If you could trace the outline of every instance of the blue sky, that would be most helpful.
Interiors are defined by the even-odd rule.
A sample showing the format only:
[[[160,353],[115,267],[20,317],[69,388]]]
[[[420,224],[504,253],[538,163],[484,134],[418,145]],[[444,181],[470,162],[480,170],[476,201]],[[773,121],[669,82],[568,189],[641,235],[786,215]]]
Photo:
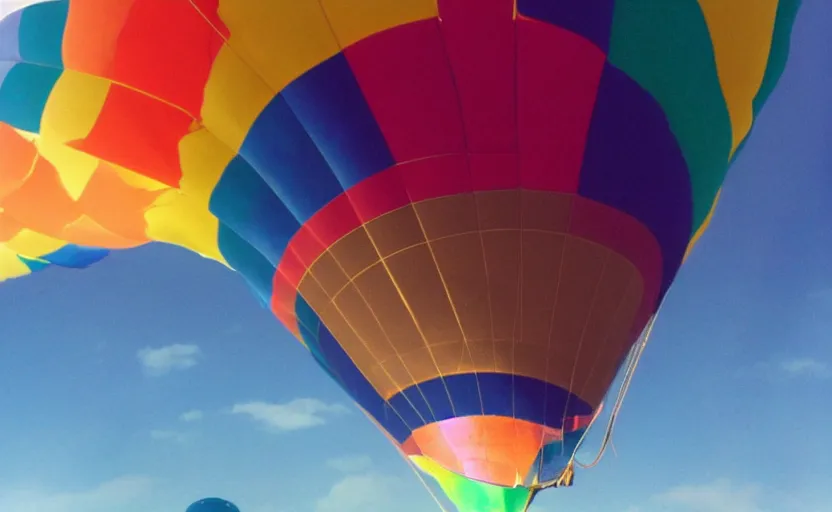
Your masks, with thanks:
[[[345,395],[318,370],[306,353],[250,294],[241,279],[216,264],[169,246],[153,246],[115,255],[85,272],[50,271],[0,285],[0,510],[30,512],[179,512],[197,498],[216,494],[236,501],[243,512],[432,512],[438,509],[388,442],[349,403]],[[578,472],[575,488],[544,493],[534,511],[625,512],[822,512],[832,500],[828,397],[832,389],[832,264],[832,148],[832,103],[828,99],[832,84],[832,4],[826,0],[804,0],[788,70],[727,182],[714,223],[679,276],[629,394],[615,437],[615,448],[596,469]]]

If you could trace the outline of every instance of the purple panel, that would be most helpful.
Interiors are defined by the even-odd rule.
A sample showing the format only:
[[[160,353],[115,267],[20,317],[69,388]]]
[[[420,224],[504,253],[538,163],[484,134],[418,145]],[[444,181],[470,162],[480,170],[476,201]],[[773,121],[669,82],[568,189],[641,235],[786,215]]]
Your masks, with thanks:
[[[19,10],[0,20],[0,62],[6,61],[17,62],[21,61],[19,46],[19,33],[22,16],[22,10]]]
[[[592,42],[600,48],[604,53],[608,53],[612,22],[615,6],[615,0],[517,0],[517,12],[524,16],[552,24],[577,34]]]
[[[599,87],[593,117],[588,136],[579,187],[580,195],[613,207],[639,220],[653,233],[662,249],[663,259],[663,274],[661,296],[665,294],[682,260],[692,229],[692,198],[689,174],[682,153],[660,106],[649,94],[624,73],[611,65],[606,64]]]
[[[0,87],[1,87],[6,76],[9,72],[16,64],[13,62],[9,62],[0,60]]]

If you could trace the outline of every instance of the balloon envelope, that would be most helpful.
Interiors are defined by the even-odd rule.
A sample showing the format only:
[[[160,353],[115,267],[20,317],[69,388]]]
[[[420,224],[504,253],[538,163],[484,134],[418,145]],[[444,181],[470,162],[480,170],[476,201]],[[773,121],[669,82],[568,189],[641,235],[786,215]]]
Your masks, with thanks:
[[[416,466],[436,479],[461,510],[524,510],[529,487],[559,478],[628,351],[665,296],[685,256],[708,223],[727,169],[783,70],[797,0],[651,0],[574,2],[539,0],[88,0],[49,2],[15,13],[0,23],[0,83],[0,278],[17,277],[52,266],[84,268],[106,256],[106,252],[157,241],[181,245],[236,270],[321,365]]]
[[[187,508],[186,512],[240,512],[236,506],[230,502],[219,498],[205,498],[192,504]]]

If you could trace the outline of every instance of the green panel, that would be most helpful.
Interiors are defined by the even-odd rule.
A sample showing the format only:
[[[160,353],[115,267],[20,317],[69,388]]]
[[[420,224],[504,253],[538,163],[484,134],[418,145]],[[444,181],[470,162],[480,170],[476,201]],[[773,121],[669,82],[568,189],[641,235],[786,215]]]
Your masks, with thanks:
[[[725,175],[732,144],[732,129],[729,115],[719,80],[710,36],[705,19],[697,0],[618,0],[613,21],[609,61],[626,73],[651,94],[662,107],[686,159],[690,174],[694,208],[692,234],[696,231],[706,218]]]

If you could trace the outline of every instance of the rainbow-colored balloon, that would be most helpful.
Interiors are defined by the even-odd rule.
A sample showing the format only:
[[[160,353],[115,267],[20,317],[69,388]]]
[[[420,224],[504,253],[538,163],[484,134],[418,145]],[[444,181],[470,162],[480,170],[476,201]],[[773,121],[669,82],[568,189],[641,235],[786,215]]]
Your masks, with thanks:
[[[50,266],[85,267],[115,250],[155,241],[180,245],[238,271],[293,335],[414,464],[435,479],[461,512],[513,512],[526,510],[537,488],[570,483],[574,448],[600,406],[623,360],[665,296],[686,254],[707,225],[727,170],[784,68],[798,0],[61,0],[32,6],[0,21],[0,279],[21,276]]]

